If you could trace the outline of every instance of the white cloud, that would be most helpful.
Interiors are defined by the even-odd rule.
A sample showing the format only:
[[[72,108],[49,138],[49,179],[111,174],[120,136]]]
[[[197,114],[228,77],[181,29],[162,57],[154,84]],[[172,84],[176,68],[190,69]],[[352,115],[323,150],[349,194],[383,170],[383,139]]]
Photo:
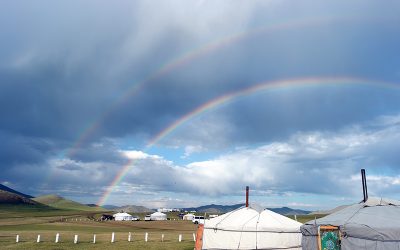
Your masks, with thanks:
[[[292,207],[314,207],[317,205],[315,204],[303,203],[293,202],[289,202],[288,204],[287,202],[287,206]]]
[[[395,156],[376,149],[400,136],[400,128],[394,123],[385,121],[398,119],[398,116],[384,119],[380,118],[367,123],[344,128],[336,133],[320,131],[294,134],[286,141],[278,141],[252,148],[240,148],[230,153],[222,155],[216,158],[203,161],[192,162],[184,166],[178,166],[160,156],[151,158],[143,152],[132,151],[131,157],[146,158],[146,160],[137,162],[126,177],[125,182],[144,183],[154,190],[198,194],[209,196],[218,195],[235,195],[242,192],[244,186],[249,185],[255,192],[268,194],[293,192],[304,193],[314,193],[355,196],[359,195],[359,188],[360,184],[356,177],[360,168],[367,168],[370,178],[371,186],[377,186],[373,183],[386,183],[377,188],[377,192],[389,191],[400,183],[400,178],[386,175],[375,176],[374,172],[390,169],[397,172],[396,165],[388,165],[381,169],[380,163]],[[395,140],[398,148],[400,140]],[[400,162],[400,158],[393,159]]]
[[[397,120],[398,116],[384,119],[379,118],[368,123],[345,128],[337,133],[320,131],[295,134],[285,141],[278,141],[250,148],[239,148],[234,151],[209,160],[192,162],[184,166],[180,166],[164,157],[135,150],[120,150],[121,161],[134,160],[128,172],[113,190],[114,200],[121,202],[140,198],[145,200],[149,197],[158,197],[153,200],[147,200],[143,205],[160,206],[171,206],[179,194],[190,197],[196,195],[209,197],[225,195],[230,196],[242,195],[244,186],[249,185],[254,196],[284,197],[288,204],[298,207],[312,206],[313,203],[292,199],[298,194],[329,194],[335,197],[359,197],[361,186],[358,173],[360,168],[366,168],[370,194],[380,196],[389,196],[400,191],[400,172],[395,163],[400,163],[397,151],[389,151],[380,149],[382,145],[398,148],[400,143],[400,129],[395,122],[385,122],[389,120]],[[121,170],[123,166],[119,163],[97,161],[82,162],[64,158],[53,158],[47,161],[47,168],[51,176],[41,190],[46,191],[57,183],[53,191],[74,194],[73,189],[81,187],[80,195],[89,195],[106,189],[108,185]],[[158,199],[160,192],[169,192],[171,200]],[[181,201],[182,206],[190,204]]]
[[[122,151],[122,154],[128,158],[134,160],[141,159],[145,159],[149,157],[149,155],[141,151],[131,150],[124,150],[126,151]]]
[[[370,193],[376,196],[385,196],[386,192],[390,191],[392,192],[396,190],[400,190],[400,175],[391,176],[385,175],[381,175],[369,174],[371,175],[367,175],[366,180],[367,178],[367,184],[369,192]],[[361,179],[360,175],[353,175],[352,177],[351,175],[351,180],[356,183],[361,183]]]
[[[187,145],[189,146],[185,146],[184,152],[185,151],[183,156],[182,157],[182,158],[186,158],[193,154],[193,153],[197,153],[201,152],[205,150],[203,147],[204,146],[198,145]]]
[[[232,194],[241,189],[247,184],[257,189],[274,189],[282,191],[294,191],[342,193],[352,189],[351,193],[357,193],[359,184],[351,176],[361,168],[366,168],[373,172],[380,171],[380,162],[384,162],[387,157],[394,157],[381,151],[374,150],[400,136],[400,129],[395,122],[385,122],[389,120],[397,120],[398,116],[387,118],[379,118],[373,121],[350,128],[345,128],[337,133],[327,132],[320,132],[298,133],[294,135],[286,142],[275,142],[254,148],[242,149],[207,161],[193,162],[184,167],[175,169],[176,173],[182,176],[195,176],[198,181],[181,181],[185,189],[206,194]],[[385,182],[388,186],[397,185],[398,180],[388,176]],[[370,129],[371,124],[380,125],[374,129]],[[396,165],[384,167],[396,170]],[[329,185],[326,189],[319,185]],[[374,178],[372,174],[371,182]],[[399,163],[400,159],[396,159]]]

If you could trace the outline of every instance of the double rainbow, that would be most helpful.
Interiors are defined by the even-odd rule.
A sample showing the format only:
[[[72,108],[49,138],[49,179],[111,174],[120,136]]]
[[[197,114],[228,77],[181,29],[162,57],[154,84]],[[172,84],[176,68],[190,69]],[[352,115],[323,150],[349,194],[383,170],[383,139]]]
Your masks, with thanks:
[[[237,99],[265,91],[290,89],[297,88],[306,88],[320,86],[335,86],[348,85],[355,86],[359,85],[367,87],[372,87],[396,89],[400,87],[398,84],[385,82],[368,80],[359,78],[345,77],[329,77],[325,78],[309,78],[293,79],[263,82],[249,87],[228,93],[208,101],[189,112],[173,122],[151,139],[143,150],[143,151],[147,151],[153,146],[188,122],[203,114],[216,109],[223,105],[233,102]],[[115,187],[121,182],[134,164],[134,160],[129,160],[121,169],[98,202],[99,206],[104,205]]]

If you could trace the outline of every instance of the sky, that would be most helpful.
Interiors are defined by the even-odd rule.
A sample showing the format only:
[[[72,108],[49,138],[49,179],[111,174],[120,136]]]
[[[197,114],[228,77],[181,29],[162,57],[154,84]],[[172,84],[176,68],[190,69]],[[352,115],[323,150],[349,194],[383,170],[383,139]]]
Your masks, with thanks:
[[[245,186],[250,186],[250,201],[265,207],[286,206],[308,210],[327,209],[340,205],[358,202],[363,198],[359,169],[366,168],[369,195],[400,200],[400,59],[399,55],[400,33],[400,2],[387,0],[384,5],[376,1],[291,1],[287,0],[213,1],[209,0],[129,1],[16,1],[3,2],[0,12],[0,183],[30,195],[56,194],[84,203],[123,205],[143,205],[151,208],[166,207],[190,207],[214,203],[227,205],[243,203]]]

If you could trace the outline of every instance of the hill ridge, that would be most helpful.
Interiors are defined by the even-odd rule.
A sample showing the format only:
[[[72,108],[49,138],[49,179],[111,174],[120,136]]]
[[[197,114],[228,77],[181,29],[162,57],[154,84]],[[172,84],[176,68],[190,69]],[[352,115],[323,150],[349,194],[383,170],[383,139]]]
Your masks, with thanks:
[[[244,202],[239,204],[229,205],[221,205],[213,204],[200,206],[198,207],[182,208],[182,210],[189,211],[196,211],[199,213],[226,213],[232,211],[241,207],[245,206]],[[312,211],[308,211],[299,209],[294,209],[284,206],[286,207],[270,208],[265,208],[267,209],[280,214],[285,215],[295,215],[293,214],[299,215],[308,214]]]
[[[105,211],[103,208],[99,207],[93,207],[85,205],[75,201],[70,200],[56,194],[48,194],[50,195],[45,195],[37,197],[33,199],[35,201],[54,208],[61,209],[71,210],[90,211]]]
[[[143,206],[135,205],[127,205],[125,206],[117,207],[112,209],[113,211],[120,212],[122,211],[130,213],[147,213],[154,212],[154,210],[148,208]]]
[[[12,193],[19,195],[23,197],[31,199],[32,198],[34,197],[29,195],[28,195],[15,190],[2,184],[0,184],[0,190],[6,191]]]
[[[20,205],[38,205],[39,203],[23,196],[18,194],[2,190],[0,190],[0,204]]]

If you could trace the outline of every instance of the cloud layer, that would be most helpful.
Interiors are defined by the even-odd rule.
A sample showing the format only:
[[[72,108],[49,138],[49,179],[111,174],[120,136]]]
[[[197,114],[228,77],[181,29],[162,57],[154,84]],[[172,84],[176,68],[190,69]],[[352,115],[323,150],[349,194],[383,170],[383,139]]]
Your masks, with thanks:
[[[343,128],[337,133],[317,131],[293,134],[285,141],[278,141],[254,147],[239,148],[205,161],[196,161],[181,165],[162,156],[133,150],[122,150],[117,147],[104,148],[104,145],[92,145],[93,148],[103,147],[104,153],[86,161],[76,161],[64,158],[52,158],[45,162],[29,165],[24,165],[4,172],[9,179],[16,179],[17,175],[41,193],[54,191],[82,199],[94,199],[105,192],[104,183],[110,183],[123,164],[132,161],[130,169],[121,182],[113,189],[115,198],[110,197],[110,201],[119,202],[123,197],[154,207],[162,201],[156,200],[166,196],[164,204],[190,205],[184,200],[176,200],[175,196],[198,196],[203,197],[240,196],[244,186],[250,185],[256,196],[272,197],[281,196],[286,197],[285,203],[295,204],[290,196],[294,194],[307,194],[324,195],[357,199],[361,195],[360,187],[359,168],[367,168],[368,178],[371,195],[395,195],[400,188],[398,164],[400,159],[395,149],[399,146],[400,128],[399,130],[400,115],[380,117],[368,122]],[[152,202],[142,197],[154,197]],[[38,185],[38,179],[42,184]]]
[[[358,192],[357,173],[361,167],[366,167],[371,175],[371,191],[378,195],[395,194],[397,190],[398,160],[396,153],[398,132],[400,60],[396,52],[400,41],[398,2],[389,0],[384,7],[373,2],[357,1],[353,2],[331,1],[319,4],[314,1],[192,1],[121,1],[114,5],[106,1],[79,1],[30,3],[15,1],[3,5],[0,11],[0,138],[0,168],[3,174],[0,181],[22,191],[38,195],[54,191],[72,198],[93,202],[99,199],[115,177],[128,161],[134,159],[132,168],[110,196],[110,202],[122,203],[129,196],[133,202],[151,205],[197,203],[190,195],[201,195],[201,202],[210,202],[218,197],[228,203],[235,202],[244,185],[252,185],[257,193],[284,198],[275,202],[308,205],[305,197],[333,195],[335,199],[354,197]],[[378,82],[391,82],[392,86],[362,85],[299,87],[260,92],[221,105],[183,124],[146,151],[145,146],[158,133],[197,108],[225,94],[249,87],[262,82],[310,77],[337,77],[342,76],[356,77]]]

